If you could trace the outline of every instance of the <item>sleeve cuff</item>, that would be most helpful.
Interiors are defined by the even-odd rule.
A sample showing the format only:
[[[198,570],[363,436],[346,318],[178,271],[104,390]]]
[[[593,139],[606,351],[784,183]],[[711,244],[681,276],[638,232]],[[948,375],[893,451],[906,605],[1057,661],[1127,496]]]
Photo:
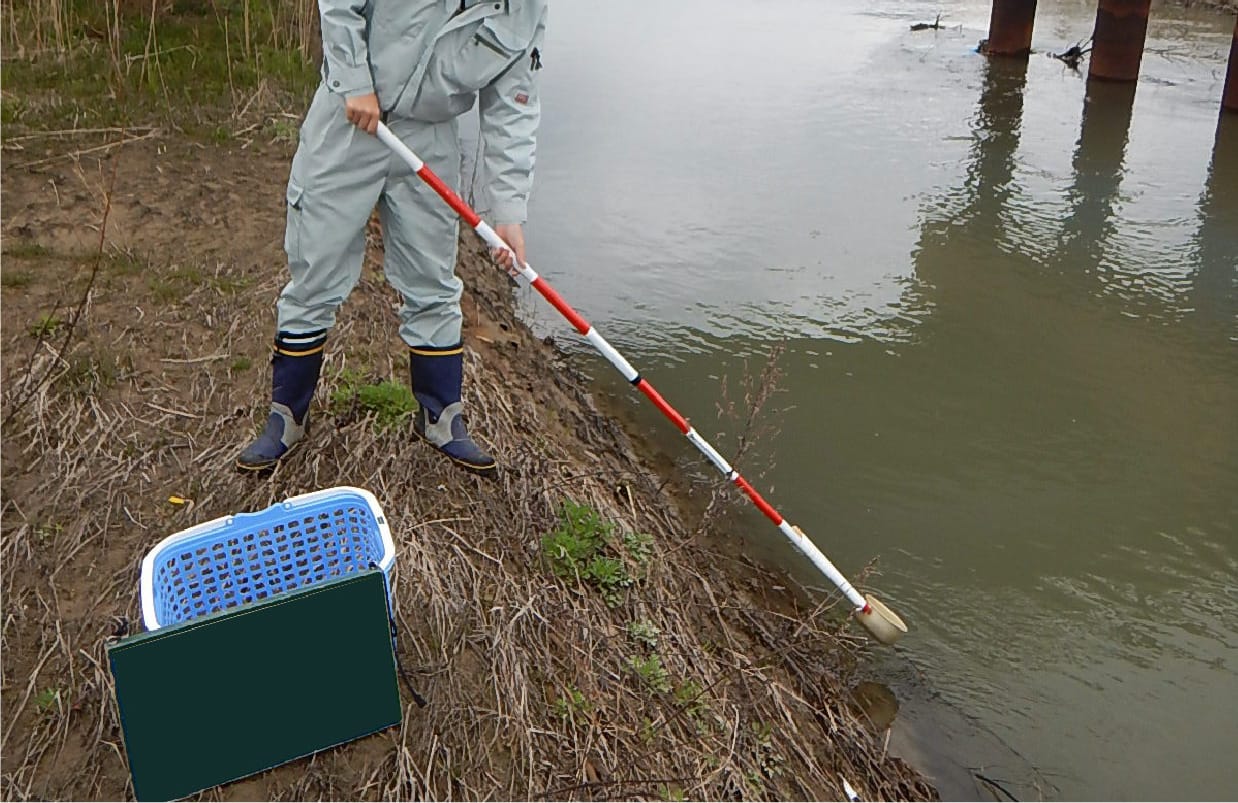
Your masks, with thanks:
[[[327,88],[333,93],[349,97],[374,93],[372,76],[368,65],[353,67],[343,65],[337,62],[328,62]]]
[[[511,201],[493,201],[490,205],[490,215],[495,225],[523,224],[527,222],[527,203],[523,200],[513,200]]]

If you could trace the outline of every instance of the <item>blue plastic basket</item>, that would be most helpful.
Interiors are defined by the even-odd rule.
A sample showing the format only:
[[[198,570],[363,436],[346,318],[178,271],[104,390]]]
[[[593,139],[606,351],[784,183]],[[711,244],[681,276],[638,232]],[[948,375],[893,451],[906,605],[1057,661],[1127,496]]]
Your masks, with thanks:
[[[339,487],[293,497],[259,512],[222,517],[168,536],[148,553],[142,563],[141,591],[144,625],[149,630],[180,623],[221,610],[261,600],[375,566],[385,573],[390,598],[390,571],[396,555],[387,522],[375,497],[363,488]]]

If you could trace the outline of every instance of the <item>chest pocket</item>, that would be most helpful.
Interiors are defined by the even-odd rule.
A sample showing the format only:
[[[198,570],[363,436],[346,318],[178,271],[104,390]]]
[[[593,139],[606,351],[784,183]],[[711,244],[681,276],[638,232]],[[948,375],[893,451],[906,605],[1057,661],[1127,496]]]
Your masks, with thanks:
[[[511,25],[506,18],[491,17],[484,20],[459,49],[451,66],[445,71],[449,80],[457,91],[470,92],[478,90],[488,85],[523,57],[533,38],[533,30],[521,31]]]

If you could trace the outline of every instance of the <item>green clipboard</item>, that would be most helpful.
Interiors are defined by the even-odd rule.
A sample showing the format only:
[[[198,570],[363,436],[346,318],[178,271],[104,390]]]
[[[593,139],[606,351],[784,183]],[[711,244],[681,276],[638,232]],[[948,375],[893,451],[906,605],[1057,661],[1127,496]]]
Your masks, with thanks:
[[[370,570],[187,622],[126,638],[107,647],[129,764],[137,800],[173,800],[399,724],[402,715],[383,572]]]

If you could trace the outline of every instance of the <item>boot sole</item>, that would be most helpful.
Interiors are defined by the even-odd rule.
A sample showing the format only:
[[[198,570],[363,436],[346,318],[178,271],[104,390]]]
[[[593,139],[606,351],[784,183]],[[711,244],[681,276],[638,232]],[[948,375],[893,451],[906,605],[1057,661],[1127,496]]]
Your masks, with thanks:
[[[244,463],[239,458],[235,462],[235,467],[238,471],[250,474],[259,474],[273,471],[278,464],[281,458],[269,463],[259,464]]]
[[[420,432],[414,426],[413,430],[414,434],[419,440],[428,445],[438,453],[448,459],[454,464],[468,472],[484,478],[491,479],[497,478],[498,469],[497,462],[487,466],[479,466],[456,458],[434,445]]]
[[[239,471],[249,474],[260,474],[273,471],[278,465],[283,460],[293,453],[300,444],[299,440],[285,451],[283,455],[269,462],[260,464],[250,463],[245,463],[238,457],[235,462],[235,468]]]
[[[487,479],[497,479],[498,469],[497,463],[489,466],[477,466],[450,456],[440,451],[445,456],[453,463],[468,472]]]

